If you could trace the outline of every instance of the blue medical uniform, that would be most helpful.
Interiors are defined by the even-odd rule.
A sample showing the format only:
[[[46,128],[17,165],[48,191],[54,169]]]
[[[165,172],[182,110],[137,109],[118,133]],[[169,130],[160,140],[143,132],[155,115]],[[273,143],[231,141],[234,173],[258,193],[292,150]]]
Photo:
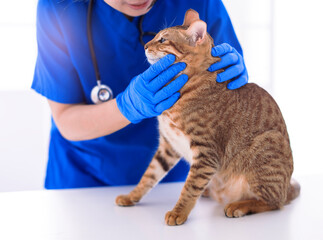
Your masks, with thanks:
[[[45,184],[46,189],[52,189],[133,184],[138,183],[158,147],[158,130],[156,118],[142,120],[139,124],[132,124],[110,135],[87,141],[69,141],[62,136],[53,120],[51,130],[48,163]],[[88,1],[62,0],[40,0],[38,4],[37,19],[37,30],[38,54],[32,88],[40,94],[53,101],[66,104],[75,104],[80,103],[91,104],[90,94],[92,89],[96,84],[95,75],[86,34],[86,26]],[[139,43],[138,17],[130,21],[121,13],[111,7],[102,0],[96,0],[93,8],[92,29],[93,40],[102,82],[110,87],[115,97],[126,88],[132,78],[146,70],[150,66],[146,60],[143,46]],[[152,9],[145,15],[142,27],[144,31],[152,31],[157,32],[166,27],[182,24],[186,10],[192,8],[199,12],[201,19],[207,22],[209,32],[217,45],[226,42],[233,46],[241,53],[241,49],[226,10],[220,0],[158,0]],[[166,177],[163,181],[180,181],[185,180],[189,167],[185,162],[181,161]],[[144,37],[146,43],[153,37]]]

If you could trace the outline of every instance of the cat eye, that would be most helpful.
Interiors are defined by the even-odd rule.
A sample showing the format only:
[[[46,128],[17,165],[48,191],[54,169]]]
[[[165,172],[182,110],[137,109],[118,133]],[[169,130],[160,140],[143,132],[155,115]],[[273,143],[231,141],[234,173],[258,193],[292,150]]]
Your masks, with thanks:
[[[161,43],[165,42],[167,40],[163,38],[162,38],[158,41]]]

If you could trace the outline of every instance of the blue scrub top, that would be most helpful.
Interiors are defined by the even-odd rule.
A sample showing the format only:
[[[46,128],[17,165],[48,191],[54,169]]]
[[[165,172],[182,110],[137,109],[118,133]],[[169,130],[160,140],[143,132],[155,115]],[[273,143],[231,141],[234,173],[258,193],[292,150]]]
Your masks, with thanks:
[[[133,184],[138,183],[152,158],[158,146],[158,127],[156,118],[144,120],[138,124],[132,124],[112,134],[92,140],[82,141],[69,141],[62,136],[53,120],[50,137],[49,153],[45,185],[46,189],[52,189]],[[38,54],[32,88],[39,93],[49,99],[60,103],[71,104],[81,103],[92,104],[90,97],[92,88],[97,85],[86,34],[86,26],[88,1],[63,0],[39,0],[37,14],[37,30]],[[138,17],[130,21],[121,13],[111,7],[102,0],[96,0],[93,8],[92,25],[92,34],[102,83],[108,85],[116,96],[126,88],[132,78],[146,70],[149,66],[144,53],[144,47],[139,43]],[[152,9],[145,15],[142,27],[144,31],[151,31],[158,32],[163,28],[182,24],[186,10],[191,8],[199,12],[200,18],[208,23],[208,31],[214,39],[216,45],[226,42],[233,46],[242,54],[241,48],[234,32],[229,16],[220,0],[158,0]],[[190,166],[182,161],[165,177],[164,181],[184,181]],[[144,37],[146,43],[153,37]]]

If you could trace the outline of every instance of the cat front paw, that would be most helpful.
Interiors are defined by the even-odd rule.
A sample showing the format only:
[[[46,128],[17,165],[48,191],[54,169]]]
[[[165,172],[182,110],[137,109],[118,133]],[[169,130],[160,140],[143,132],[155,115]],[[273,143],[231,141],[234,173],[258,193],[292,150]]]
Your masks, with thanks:
[[[174,211],[170,211],[166,213],[165,218],[165,223],[170,226],[180,225],[184,223],[187,219],[188,216],[185,214],[179,213]]]
[[[118,206],[133,206],[137,203],[134,201],[132,201],[129,195],[119,195],[116,199],[115,201]]]

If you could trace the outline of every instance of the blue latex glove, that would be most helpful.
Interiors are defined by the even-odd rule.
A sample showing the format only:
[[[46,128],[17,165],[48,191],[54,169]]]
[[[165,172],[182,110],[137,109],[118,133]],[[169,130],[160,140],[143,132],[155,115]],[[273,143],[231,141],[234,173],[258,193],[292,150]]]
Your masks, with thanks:
[[[217,74],[217,82],[222,82],[234,79],[228,84],[227,88],[231,90],[239,88],[247,83],[248,83],[248,73],[244,63],[243,57],[239,54],[235,48],[226,43],[223,43],[212,48],[211,53],[213,57],[220,57],[221,61],[218,62],[211,65],[208,70],[212,72],[222,69],[224,69],[224,72]]]
[[[166,86],[165,85],[179,73],[186,68],[186,64],[182,62],[173,65],[176,56],[169,54],[151,66],[143,73],[133,78],[126,89],[116,97],[117,106],[123,115],[132,123],[138,123],[143,119],[158,116],[164,111],[168,109],[179,99],[180,95],[179,91],[187,81],[189,77],[185,74],[182,74]]]

